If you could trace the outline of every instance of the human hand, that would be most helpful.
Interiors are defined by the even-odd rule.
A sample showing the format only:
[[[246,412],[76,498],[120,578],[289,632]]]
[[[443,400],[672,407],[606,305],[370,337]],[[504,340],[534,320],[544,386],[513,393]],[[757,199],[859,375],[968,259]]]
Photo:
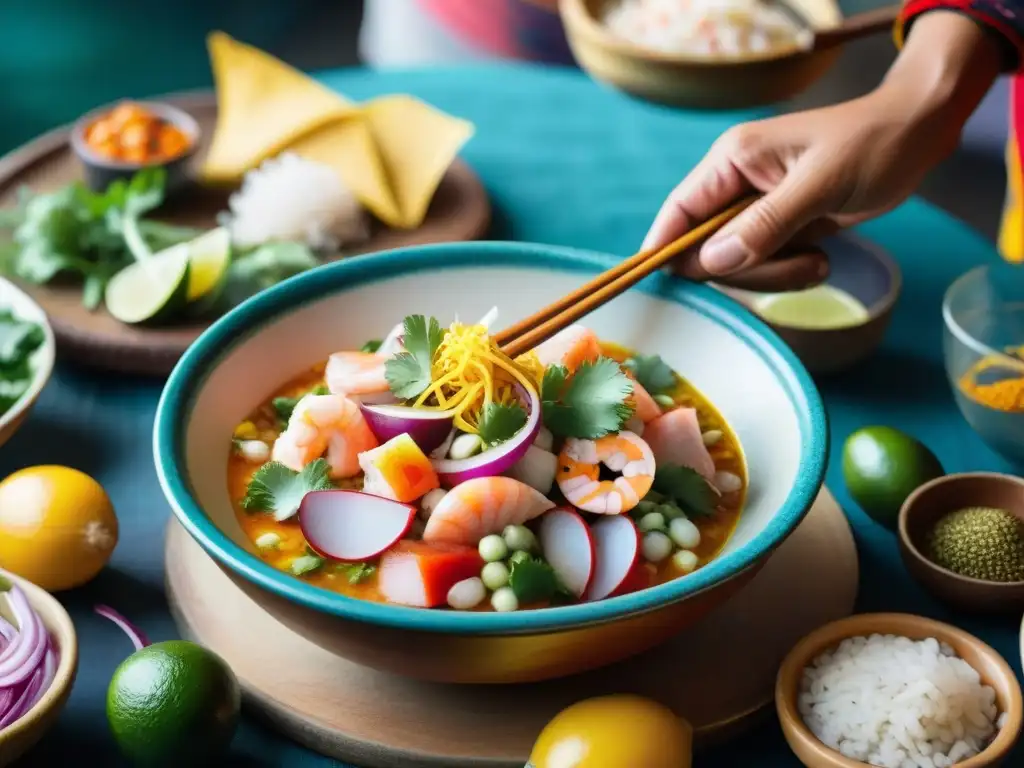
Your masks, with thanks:
[[[675,271],[689,279],[716,281],[739,288],[766,291],[792,290],[812,286],[828,277],[827,257],[810,244],[839,228],[853,225],[894,208],[914,191],[928,170],[955,149],[962,126],[1000,70],[998,49],[971,20],[949,13],[934,12],[915,22],[914,33],[884,83],[873,93],[839,105],[740,125],[725,133],[684,181],[668,196],[644,243],[644,249],[664,246],[745,195],[757,190],[765,194],[698,249],[675,260]]]

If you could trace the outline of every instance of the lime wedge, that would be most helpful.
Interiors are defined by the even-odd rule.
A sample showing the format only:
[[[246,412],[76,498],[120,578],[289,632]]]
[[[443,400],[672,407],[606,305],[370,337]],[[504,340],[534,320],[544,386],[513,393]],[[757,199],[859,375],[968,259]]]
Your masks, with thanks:
[[[106,306],[111,315],[121,322],[131,324],[156,323],[169,319],[183,307],[187,300],[190,269],[190,251],[187,244],[180,244],[160,252],[145,260],[134,263],[115,274],[106,287],[105,298]]]
[[[758,298],[753,304],[754,310],[769,322],[779,326],[811,330],[831,330],[859,325],[867,321],[869,317],[868,310],[858,299],[845,291],[829,285],[821,285],[807,290],[788,293],[771,294]]]
[[[224,285],[231,259],[231,245],[229,229],[221,227],[207,232],[188,243],[190,270],[187,299],[190,304],[202,300],[204,304],[211,303],[216,299]]]

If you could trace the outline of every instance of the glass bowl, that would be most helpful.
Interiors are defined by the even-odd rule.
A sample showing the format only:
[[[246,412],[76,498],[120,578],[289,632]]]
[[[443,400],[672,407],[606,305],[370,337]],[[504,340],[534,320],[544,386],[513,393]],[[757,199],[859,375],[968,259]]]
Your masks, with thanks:
[[[948,288],[943,302],[945,367],[960,411],[977,434],[996,451],[1013,462],[1024,465],[1024,266],[1000,264],[975,268],[961,277]]]

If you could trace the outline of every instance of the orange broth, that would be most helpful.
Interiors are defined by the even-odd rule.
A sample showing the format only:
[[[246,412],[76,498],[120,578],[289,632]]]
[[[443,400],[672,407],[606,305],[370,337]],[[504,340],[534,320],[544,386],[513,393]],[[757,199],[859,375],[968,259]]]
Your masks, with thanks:
[[[678,405],[696,409],[702,432],[719,429],[724,436],[709,449],[717,470],[732,472],[744,481],[740,491],[723,495],[714,515],[705,517],[690,517],[701,533],[701,543],[693,550],[699,559],[698,569],[716,557],[735,530],[746,497],[747,481],[741,448],[733,431],[715,408],[703,395],[677,374],[678,386],[671,396]],[[228,487],[238,521],[249,539],[254,541],[263,534],[276,533],[282,541],[276,549],[261,553],[261,558],[276,568],[288,573],[291,560],[307,553],[307,546],[296,517],[279,523],[264,513],[246,511],[241,505],[250,479],[259,467],[232,451],[228,461]],[[324,384],[324,364],[320,364],[292,380],[275,392],[248,417],[260,439],[271,445],[283,428],[272,402],[276,397],[298,397]],[[358,583],[351,583],[345,564],[327,562],[322,568],[298,577],[314,585],[360,599],[383,602],[384,598],[377,588],[375,574]],[[657,565],[646,563],[654,584],[664,583],[684,574],[673,565],[671,557]],[[630,357],[630,351],[618,345],[602,343],[603,354],[620,362]],[[340,487],[361,488],[361,478],[337,482]],[[477,610],[492,611],[487,600]]]

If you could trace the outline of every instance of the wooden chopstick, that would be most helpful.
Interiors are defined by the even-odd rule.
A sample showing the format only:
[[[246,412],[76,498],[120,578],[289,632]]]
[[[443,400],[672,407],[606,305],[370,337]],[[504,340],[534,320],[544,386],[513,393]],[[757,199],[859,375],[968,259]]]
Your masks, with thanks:
[[[496,335],[495,339],[505,354],[514,358],[530,350],[609,301],[665,265],[674,257],[709,237],[753,202],[757,196],[752,196],[739,202],[693,229],[657,252],[643,251],[621,262],[561,299]]]

